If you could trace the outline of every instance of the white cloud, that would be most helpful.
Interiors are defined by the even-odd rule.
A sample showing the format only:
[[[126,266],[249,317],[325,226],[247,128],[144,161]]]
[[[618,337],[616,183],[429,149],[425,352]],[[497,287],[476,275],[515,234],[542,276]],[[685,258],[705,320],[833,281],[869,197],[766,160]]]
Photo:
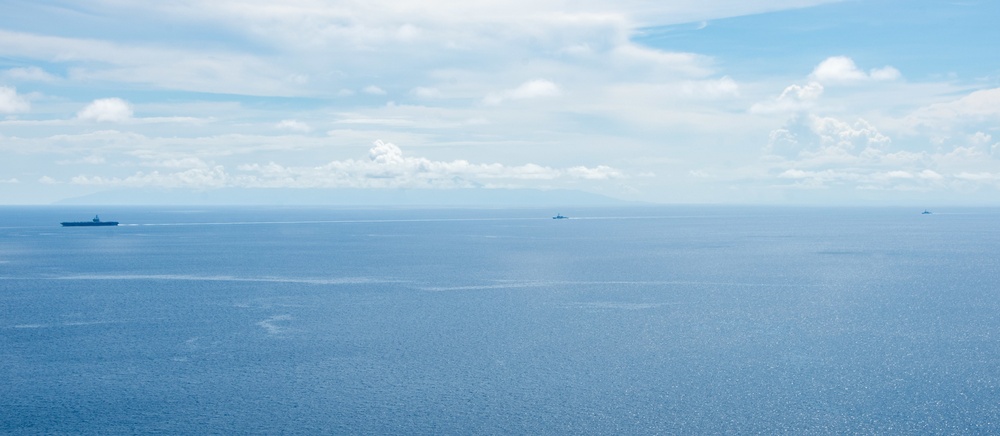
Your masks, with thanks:
[[[852,124],[832,117],[821,117],[809,114],[792,118],[786,126],[771,132],[769,143],[765,151],[772,154],[788,156],[811,156],[815,158],[822,156],[829,158],[843,157],[848,152],[887,148],[892,139],[882,133],[869,122],[860,118]]]
[[[793,115],[785,125],[771,131],[765,155],[757,164],[770,168],[764,178],[774,182],[775,188],[839,189],[876,191],[900,191],[946,193],[968,193],[1000,189],[1000,144],[991,133],[1000,117],[1000,88],[975,91],[964,96],[925,106],[900,119],[875,115],[884,130],[862,117],[850,123],[839,116],[821,116],[810,112],[816,109],[844,111],[837,96],[821,106],[811,99],[821,97],[822,92],[810,92],[804,87],[788,87],[776,100],[755,105],[752,111],[757,113],[792,111]],[[826,76],[813,79],[838,77],[842,79],[877,80],[878,71],[866,76],[855,68],[841,68],[839,76],[832,73],[836,68],[829,68]],[[951,91],[933,88],[943,95]],[[824,87],[816,80],[816,91]],[[865,93],[879,93],[867,87]],[[845,98],[853,101],[856,97],[849,94]]]
[[[58,78],[38,67],[31,66],[33,67],[14,68],[4,71],[0,76],[2,76],[13,80],[24,81],[47,82],[52,82],[58,80]]]
[[[69,65],[67,79],[71,81],[106,81],[116,83],[131,83],[150,84],[157,88],[206,92],[258,95],[299,95],[306,87],[296,81],[296,75],[269,59],[238,52],[229,52],[206,48],[165,48],[161,45],[144,45],[137,43],[112,42],[91,39],[48,36],[0,30],[0,51],[6,55],[49,62],[58,62]]]
[[[944,179],[944,176],[933,170],[925,169],[918,174],[918,177],[922,179],[934,181],[939,181]]]
[[[386,91],[379,87],[374,85],[370,85],[361,90],[365,93],[372,95],[386,95],[387,93]]]
[[[833,147],[848,150],[875,148],[881,148],[891,143],[891,139],[880,132],[874,126],[864,119],[858,119],[853,125],[831,117],[812,117],[812,130],[818,137],[820,147]]]
[[[814,80],[822,83],[853,82],[869,80],[889,81],[897,79],[902,75],[898,70],[890,66],[874,69],[867,73],[859,69],[855,63],[851,58],[844,56],[837,56],[828,58],[822,62],[815,68],[810,77]]]
[[[991,158],[998,145],[991,135],[981,131],[957,137],[955,142],[947,141],[939,145],[940,150],[915,152],[904,149],[893,151],[893,141],[871,123],[863,119],[849,123],[833,117],[821,117],[813,115],[797,115],[783,128],[773,130],[766,151],[767,155],[761,162],[770,167],[769,175],[778,187],[817,189],[845,188],[858,190],[964,192],[1000,188],[1000,160]]]
[[[307,133],[311,131],[311,127],[307,124],[303,122],[290,119],[286,119],[288,120],[283,120],[276,124],[277,129],[303,133]]]
[[[202,27],[226,38],[227,44],[170,45],[169,41],[148,42],[147,38],[119,41],[54,36],[0,30],[0,51],[8,56],[59,64],[68,82],[80,81],[143,84],[159,89],[247,95],[332,96],[340,89],[362,89],[372,77],[412,89],[429,64],[437,68],[481,69],[492,74],[513,74],[494,67],[542,58],[561,51],[582,54],[601,68],[614,64],[622,71],[650,74],[669,72],[703,78],[714,72],[711,58],[690,53],[671,53],[631,43],[630,36],[641,27],[690,22],[827,3],[837,0],[758,0],[752,1],[708,0],[695,3],[630,1],[611,3],[595,0],[568,3],[519,0],[411,4],[388,0],[328,3],[311,0],[288,0],[279,5],[263,0],[152,3],[131,0],[92,4],[87,11],[108,21],[123,20],[154,23],[151,31],[175,24],[195,30]],[[44,71],[32,70],[35,78],[41,78]],[[478,97],[488,93],[485,87],[477,90]]]
[[[905,122],[912,127],[920,127],[943,128],[957,123],[962,124],[972,122],[988,121],[994,123],[1000,120],[1000,88],[987,89],[975,91],[956,100],[933,104],[917,109],[905,118]]]
[[[890,179],[912,179],[916,177],[908,171],[897,170],[892,171],[884,172],[884,177]],[[878,174],[877,177],[883,176],[883,174]]]
[[[136,187],[199,188],[206,189],[233,186],[231,178],[220,165],[212,168],[199,168],[171,173],[162,173],[155,171],[148,173],[140,172],[134,175],[122,178],[116,177],[88,176],[81,175],[72,178],[70,183],[78,185],[115,186],[124,187]]]
[[[164,167],[187,168],[182,171],[170,172],[140,172],[126,177],[80,175],[72,178],[72,183],[81,185],[182,187],[197,188],[248,187],[328,188],[343,187],[372,188],[461,188],[495,186],[519,187],[536,186],[541,181],[561,186],[576,181],[618,179],[627,177],[619,170],[602,164],[595,167],[578,166],[567,168],[556,168],[529,163],[513,166],[496,163],[476,164],[465,160],[435,161],[424,158],[405,156],[402,150],[394,144],[376,140],[368,152],[368,159],[335,160],[319,166],[307,167],[284,166],[277,163],[239,165],[233,173],[220,164],[211,166],[196,158],[159,162],[158,166]]]
[[[834,0],[784,0],[754,1],[708,0],[695,3],[677,2],[652,3],[634,0],[612,3],[590,0],[574,2],[541,2],[526,0],[499,1],[495,0],[414,4],[388,0],[330,3],[307,1],[286,1],[277,6],[273,2],[245,0],[173,4],[148,6],[160,17],[187,20],[196,18],[275,46],[327,53],[345,48],[363,52],[392,50],[407,56],[415,46],[422,48],[433,47],[431,56],[439,56],[442,48],[465,51],[464,56],[478,52],[494,56],[503,50],[488,50],[497,46],[513,47],[526,42],[564,46],[563,41],[581,39],[579,35],[607,34],[607,27],[624,40],[629,29],[643,26],[681,23],[826,3]]]
[[[78,119],[101,122],[121,122],[130,120],[133,116],[133,112],[130,104],[124,100],[117,98],[96,99],[76,114]]]
[[[93,155],[89,155],[79,159],[69,160],[63,160],[55,162],[59,165],[77,165],[81,164],[94,165],[101,165],[107,162],[106,158],[102,156]]]
[[[739,86],[737,82],[727,75],[718,79],[712,80],[690,80],[680,82],[681,94],[697,97],[712,98],[739,96]]]
[[[604,180],[616,178],[620,178],[623,176],[620,171],[611,167],[603,165],[592,168],[578,166],[569,168],[566,172],[573,177],[594,180]]]
[[[969,142],[973,144],[978,146],[985,145],[989,145],[993,140],[992,135],[979,131],[969,136]]]
[[[497,105],[509,100],[517,100],[556,96],[560,94],[560,88],[554,83],[550,81],[542,79],[536,79],[524,83],[515,88],[487,95],[484,99],[484,103],[490,105]]]
[[[207,170],[213,167],[201,159],[197,157],[186,156],[188,157],[169,158],[158,160],[148,160],[142,163],[143,166],[152,167],[191,169],[198,169]]]
[[[781,171],[775,178],[789,181],[790,185],[783,185],[787,187],[819,189],[825,189],[837,187],[845,187],[857,190],[925,191],[938,187],[943,183],[948,183],[949,179],[932,170],[924,170],[917,173],[907,170],[887,170],[855,168],[840,168],[807,170],[796,168]],[[955,175],[949,178],[952,182],[962,180],[963,175]]]
[[[421,37],[424,33],[422,29],[414,25],[406,23],[402,25],[397,28],[395,37],[400,41],[405,42],[413,42]]]
[[[18,95],[15,88],[3,86],[0,86],[0,113],[9,113],[27,112],[30,108],[30,104],[27,99]]]
[[[559,95],[559,87],[551,81],[539,79],[527,82],[515,89],[510,91],[507,97],[511,99],[526,99]]]
[[[1000,180],[1000,173],[982,172],[973,173],[969,172],[962,172],[955,175],[955,178],[961,180],[979,182],[991,182]]]
[[[955,150],[945,155],[950,157],[984,159],[988,159],[992,156],[996,155],[1000,146],[1000,142],[994,142],[992,135],[979,131],[973,134],[961,136],[953,139],[949,143],[953,144]]]
[[[870,72],[869,76],[872,80],[887,81],[895,80],[901,77],[901,72],[895,68],[890,66],[885,66],[887,67],[872,69]]]
[[[804,170],[792,168],[784,171],[776,176],[780,179],[787,179],[792,180],[793,186],[801,188],[825,188],[831,185],[839,185],[847,183],[855,183],[864,182],[865,178],[863,175],[851,170],[835,169],[813,170]]]
[[[652,67],[654,72],[665,73],[687,77],[704,77],[709,75],[714,71],[711,67],[712,61],[710,57],[693,53],[669,52],[627,43],[617,45],[612,52],[612,59],[630,68],[637,68]]]
[[[420,98],[430,99],[437,98],[441,98],[441,92],[439,89],[431,87],[417,87],[412,90],[411,93],[416,96]]]
[[[824,81],[839,81],[862,80],[867,78],[866,74],[857,68],[853,60],[847,57],[832,57],[825,60],[818,65],[814,70],[811,75],[815,80]]]
[[[712,124],[704,119],[705,114],[699,112],[714,112],[716,108],[711,108],[711,104],[732,102],[736,104],[740,96],[740,85],[730,77],[725,76],[717,79],[694,79],[622,83],[611,85],[592,96],[585,96],[587,103],[601,106],[597,109],[607,115],[629,123],[644,124],[652,126],[664,126],[668,122],[687,125],[688,128],[704,124]],[[714,125],[710,125],[707,130],[715,130]]]
[[[778,113],[801,111],[813,107],[815,101],[822,95],[824,88],[819,82],[811,82],[806,85],[793,84],[785,88],[783,92],[775,99],[768,101],[754,104],[750,109],[751,113],[763,114]]]
[[[401,149],[393,144],[384,142],[380,140],[376,140],[369,152],[369,158],[373,163],[386,165],[389,164],[399,164],[404,162]]]
[[[817,100],[822,94],[824,89],[821,84],[815,82],[811,82],[804,86],[796,85],[792,85],[786,88],[779,97],[779,100],[785,99],[806,100]]]
[[[0,70],[0,79],[14,79],[33,116],[0,118],[5,137],[0,148],[26,150],[36,156],[23,162],[78,162],[90,153],[107,159],[101,168],[87,168],[83,181],[109,183],[166,183],[167,178],[192,181],[221,179],[227,186],[274,184],[330,186],[453,186],[531,181],[558,184],[606,180],[655,171],[660,175],[643,187],[647,199],[670,201],[671,179],[712,176],[712,183],[726,181],[729,168],[754,160],[760,150],[745,144],[770,139],[767,154],[753,169],[773,176],[795,169],[845,183],[952,183],[956,174],[994,174],[1000,102],[988,89],[959,98],[962,86],[982,86],[957,65],[954,77],[942,81],[929,72],[918,82],[904,81],[896,68],[838,55],[810,65],[793,81],[755,75],[738,54],[714,50],[720,57],[669,51],[671,38],[725,16],[811,6],[828,0],[708,0],[697,2],[600,1],[558,2],[478,0],[451,5],[387,1],[345,2],[238,0],[166,3],[119,0],[88,5],[88,12],[110,23],[127,11],[155,32],[169,25],[224,38],[202,45],[189,38],[97,40],[84,24],[55,36],[0,30],[0,53],[35,67]],[[78,114],[80,120],[124,122],[144,140],[83,138],[95,126],[66,116],[67,95],[55,95],[82,85],[97,89],[132,89],[146,96],[137,111],[96,107],[96,101]],[[343,145],[378,137],[412,145],[404,150],[383,144],[352,160]],[[225,110],[210,110],[182,99],[230,103]],[[168,94],[177,90],[218,93],[204,100],[196,93]],[[799,117],[797,123],[765,122],[785,116]],[[433,145],[433,159],[412,154]],[[398,104],[375,105],[380,100],[389,93]],[[245,95],[308,98],[256,99]],[[165,125],[166,121],[192,124],[184,127]],[[82,136],[78,140],[50,135]],[[68,174],[50,174],[66,181]]]
[[[589,57],[595,55],[595,51],[589,44],[585,43],[578,43],[566,46],[558,50],[558,53],[575,57]]]

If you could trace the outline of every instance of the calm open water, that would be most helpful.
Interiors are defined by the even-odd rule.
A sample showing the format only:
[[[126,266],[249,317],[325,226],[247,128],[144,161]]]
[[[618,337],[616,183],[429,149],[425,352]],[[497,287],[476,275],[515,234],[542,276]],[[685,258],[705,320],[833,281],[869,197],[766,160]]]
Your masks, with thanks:
[[[919,215],[920,210],[700,207],[552,210],[355,210],[312,208],[135,208],[1,207],[0,226],[0,434],[227,433],[397,434],[1000,433],[1000,209],[965,209]],[[58,221],[89,219],[95,212],[124,225],[114,228],[60,228]],[[550,220],[557,211],[573,219]]]

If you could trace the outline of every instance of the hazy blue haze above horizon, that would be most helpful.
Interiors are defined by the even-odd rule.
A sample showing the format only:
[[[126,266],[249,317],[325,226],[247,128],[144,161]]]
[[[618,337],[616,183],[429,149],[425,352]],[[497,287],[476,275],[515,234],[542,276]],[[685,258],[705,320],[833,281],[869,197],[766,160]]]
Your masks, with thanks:
[[[410,4],[381,0],[364,2],[231,0],[203,2],[8,0],[0,17],[0,204],[49,204],[69,199],[131,190],[153,199],[164,190],[192,193],[229,189],[260,193],[257,204],[281,203],[288,189],[438,190],[441,197],[466,189],[476,195],[487,189],[573,190],[622,200],[659,203],[965,206],[1000,206],[1000,58],[995,53],[1000,34],[1000,3],[984,0],[839,0],[567,1],[482,0]]]

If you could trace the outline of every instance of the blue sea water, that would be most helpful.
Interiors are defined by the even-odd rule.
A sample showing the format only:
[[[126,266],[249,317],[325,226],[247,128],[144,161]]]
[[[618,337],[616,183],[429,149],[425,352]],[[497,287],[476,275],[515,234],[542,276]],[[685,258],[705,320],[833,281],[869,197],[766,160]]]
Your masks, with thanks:
[[[999,433],[1000,424],[1000,209],[964,209],[920,215],[919,210],[878,208],[676,207],[542,211],[529,209],[354,210],[319,208],[136,208],[2,207],[0,218],[0,434],[292,434],[664,434]],[[60,228],[59,221],[87,219],[96,212],[123,225],[112,228]],[[570,220],[551,220],[556,211],[571,216]]]

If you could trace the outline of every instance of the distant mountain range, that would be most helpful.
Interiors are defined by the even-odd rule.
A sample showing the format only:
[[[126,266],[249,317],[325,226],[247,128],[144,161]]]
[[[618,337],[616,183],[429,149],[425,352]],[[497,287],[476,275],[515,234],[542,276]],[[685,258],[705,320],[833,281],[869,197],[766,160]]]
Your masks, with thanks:
[[[608,206],[638,204],[601,195],[571,190],[490,189],[479,188],[457,189],[345,189],[225,188],[221,189],[200,191],[176,189],[132,189],[107,191],[62,200],[55,203],[62,205],[321,205],[344,206],[553,206]]]

